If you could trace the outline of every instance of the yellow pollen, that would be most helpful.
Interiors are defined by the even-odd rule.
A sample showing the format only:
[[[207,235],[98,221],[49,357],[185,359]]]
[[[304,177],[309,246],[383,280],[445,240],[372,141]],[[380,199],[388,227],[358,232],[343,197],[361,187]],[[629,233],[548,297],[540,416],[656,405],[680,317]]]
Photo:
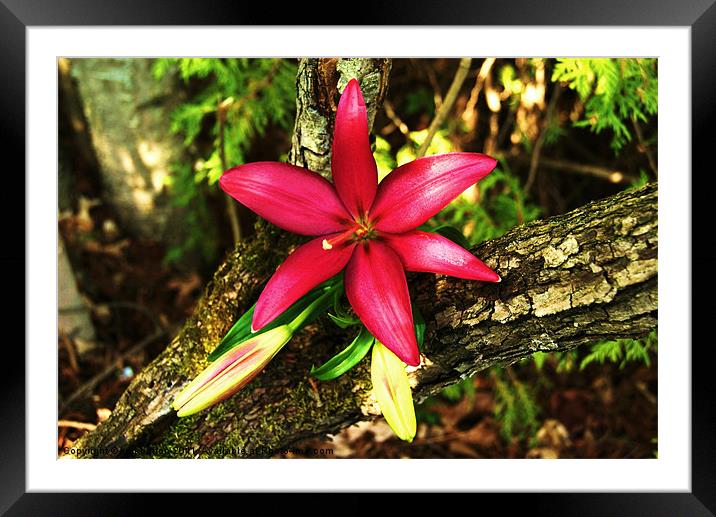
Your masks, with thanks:
[[[328,250],[332,249],[333,245],[329,243],[327,239],[323,239],[322,244],[322,245],[323,250]]]

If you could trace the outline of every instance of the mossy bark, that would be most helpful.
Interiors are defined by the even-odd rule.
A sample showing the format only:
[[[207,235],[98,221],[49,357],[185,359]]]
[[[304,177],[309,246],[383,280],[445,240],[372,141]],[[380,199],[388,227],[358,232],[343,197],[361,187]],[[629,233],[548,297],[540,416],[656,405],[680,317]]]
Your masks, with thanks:
[[[416,401],[491,365],[512,363],[539,351],[561,351],[601,339],[644,336],[657,325],[657,185],[649,185],[586,206],[565,215],[519,227],[500,238],[482,244],[473,250],[504,278],[500,284],[489,284],[423,274],[410,275],[411,292],[427,322],[426,343],[422,365],[410,375]],[[367,361],[335,381],[312,384],[309,380],[310,367],[326,361],[353,337],[351,330],[340,330],[323,318],[297,335],[250,385],[223,403],[192,417],[177,419],[170,405],[173,398],[206,364],[206,356],[241,313],[255,301],[262,285],[299,239],[261,223],[256,239],[240,244],[215,274],[194,314],[164,352],[142,371],[125,392],[108,420],[74,444],[77,457],[267,457],[307,437],[323,435],[378,414],[371,387]],[[305,60],[300,68],[317,70],[321,60]],[[294,149],[294,161],[301,154]]]

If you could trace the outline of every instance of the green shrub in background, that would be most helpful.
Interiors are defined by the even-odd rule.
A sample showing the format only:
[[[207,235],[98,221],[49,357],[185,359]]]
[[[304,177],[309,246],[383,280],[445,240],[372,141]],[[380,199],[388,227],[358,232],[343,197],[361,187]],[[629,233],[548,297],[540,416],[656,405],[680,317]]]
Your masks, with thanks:
[[[597,134],[608,128],[613,133],[611,145],[615,152],[620,151],[625,144],[632,140],[630,126],[635,122],[648,122],[648,116],[656,115],[658,110],[658,77],[657,60],[650,58],[571,58],[567,59],[557,58],[552,75],[552,81],[566,83],[568,87],[576,91],[584,105],[584,115],[573,124],[578,127],[587,127]]]
[[[178,73],[191,93],[188,99],[176,108],[172,115],[171,130],[182,136],[184,145],[196,159],[192,164],[176,164],[170,179],[173,199],[176,204],[187,207],[187,224],[188,238],[182,247],[170,249],[166,258],[167,262],[179,261],[186,252],[200,250],[206,258],[208,250],[215,249],[210,240],[217,238],[216,231],[209,222],[205,196],[212,191],[226,166],[230,167],[244,163],[246,154],[257,138],[263,136],[271,123],[287,130],[291,128],[295,111],[295,90],[296,62],[284,59],[210,58],[163,58],[156,61],[153,72],[158,80],[168,73]]]
[[[646,122],[657,113],[657,64],[655,59],[557,59],[553,69],[552,81],[565,83],[577,92],[584,108],[580,118],[573,123],[577,127],[587,127],[596,134],[606,129],[612,132],[611,146],[616,155],[632,138],[631,127],[634,123]],[[541,371],[545,362],[550,361],[558,373],[566,373],[576,368],[582,370],[592,363],[611,363],[623,368],[627,363],[637,361],[649,366],[657,348],[656,331],[643,340],[622,340],[597,342],[584,350],[553,354],[537,352],[532,359],[507,368],[493,368],[490,373],[494,387],[495,417],[500,426],[500,435],[507,443],[513,439],[533,441],[541,423],[541,409],[536,397],[537,387],[528,386],[517,377],[522,368],[535,368],[540,374],[540,385],[547,382]],[[471,245],[500,236],[513,227],[539,218],[540,208],[527,200],[520,178],[512,174],[506,161],[501,158],[498,168],[477,185],[478,192],[476,201],[461,196],[426,224],[433,229],[447,224],[458,228]],[[426,131],[408,132],[408,142],[394,153],[387,140],[377,137],[375,154],[381,179],[401,163],[415,159],[415,151],[423,141]],[[512,66],[508,64],[500,69],[500,81],[510,93],[507,103],[518,104],[522,85]],[[454,403],[474,393],[472,379],[467,379],[442,391],[438,398]],[[444,128],[437,133],[426,155],[455,151],[448,129]],[[418,419],[424,423],[437,424],[440,417],[429,409],[438,399],[430,398],[418,408]],[[556,123],[546,127],[545,146],[551,146],[568,132]],[[644,185],[649,178],[642,169],[638,182],[628,188]]]
[[[501,159],[499,166],[490,174],[477,184],[477,201],[470,200],[463,196],[459,197],[426,224],[428,228],[450,225],[461,231],[470,245],[501,236],[512,227],[532,221],[539,217],[540,212],[537,206],[526,201],[526,197],[519,178],[513,175],[506,161]],[[423,142],[427,134],[427,130],[409,132],[409,141],[394,152],[388,142],[382,138],[377,137],[374,154],[381,180],[396,167],[413,160],[417,157],[416,150]],[[426,155],[449,153],[457,150],[449,138],[446,130],[439,130],[429,145]]]

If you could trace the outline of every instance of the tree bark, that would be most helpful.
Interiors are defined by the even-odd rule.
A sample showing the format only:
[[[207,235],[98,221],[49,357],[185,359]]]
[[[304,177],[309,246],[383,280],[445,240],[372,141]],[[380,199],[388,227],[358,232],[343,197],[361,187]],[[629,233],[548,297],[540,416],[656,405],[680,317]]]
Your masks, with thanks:
[[[422,365],[410,374],[415,399],[419,401],[450,384],[493,365],[513,363],[538,351],[562,351],[602,339],[644,336],[657,325],[657,186],[653,184],[589,204],[568,214],[518,227],[502,237],[479,245],[473,251],[503,277],[499,285],[421,274],[409,275],[412,294],[427,322],[426,341]],[[297,335],[252,383],[223,403],[192,417],[177,419],[171,407],[172,398],[206,365],[206,357],[241,313],[255,301],[264,282],[299,239],[262,223],[255,240],[241,243],[214,275],[193,315],[163,353],[140,373],[121,398],[109,419],[74,445],[74,457],[267,457],[305,438],[338,432],[343,427],[378,414],[377,405],[372,397],[368,360],[337,380],[312,385],[309,381],[310,366],[320,364],[347,344],[355,330],[341,330],[323,318]],[[306,133],[294,140],[293,161],[316,158],[305,151]],[[302,62],[298,85],[307,67],[318,71],[319,61]]]
[[[393,62],[389,59],[332,59],[301,59],[297,76],[297,112],[289,161],[295,164],[319,173],[328,178],[330,177],[332,137],[334,120],[340,93],[351,78],[359,79],[363,95],[367,106],[369,127],[372,127],[377,111],[382,106],[387,90],[389,73]]]
[[[58,331],[72,339],[77,353],[79,357],[83,357],[96,347],[96,336],[90,313],[90,309],[78,289],[74,271],[67,255],[64,239],[59,234],[58,239]]]
[[[151,72],[155,59],[99,59],[83,58],[71,60],[71,73],[76,78],[83,111],[89,126],[92,145],[98,160],[99,172],[106,200],[116,213],[122,227],[135,236],[155,240],[167,246],[178,245],[186,239],[185,210],[171,203],[168,194],[166,181],[174,174],[173,169],[177,164],[190,161],[179,136],[171,133],[171,113],[184,97],[177,76],[169,74],[158,82]],[[190,256],[187,260],[198,262],[198,257]]]

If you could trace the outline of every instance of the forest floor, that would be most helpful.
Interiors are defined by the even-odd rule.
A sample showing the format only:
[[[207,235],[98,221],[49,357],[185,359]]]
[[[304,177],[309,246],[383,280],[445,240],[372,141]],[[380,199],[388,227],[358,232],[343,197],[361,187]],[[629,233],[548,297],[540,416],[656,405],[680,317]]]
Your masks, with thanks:
[[[475,391],[455,401],[439,396],[430,399],[417,408],[419,421],[417,435],[412,445],[398,440],[383,419],[358,424],[344,430],[330,440],[310,440],[297,445],[296,449],[332,449],[331,453],[320,457],[382,458],[656,458],[656,452],[656,372],[655,367],[631,366],[622,370],[612,365],[591,366],[582,372],[558,373],[547,365],[541,372],[529,365],[516,370],[519,381],[536,388],[539,427],[536,432],[519,434],[506,438],[501,434],[502,424],[495,416],[495,391],[494,374],[479,374],[471,379]],[[285,457],[314,457],[300,454],[286,454]]]
[[[547,360],[539,370],[531,360],[501,371],[487,371],[472,378],[460,391],[431,398],[417,407],[418,433],[412,445],[396,439],[382,418],[349,427],[330,439],[316,439],[297,444],[296,448],[332,449],[332,453],[320,457],[367,458],[655,458],[657,446],[657,366],[655,360],[650,367],[632,362],[622,369],[613,364],[592,364],[585,368],[558,369],[556,361]],[[60,217],[60,232],[72,263],[79,289],[90,312],[96,336],[96,347],[80,356],[77,338],[60,334],[58,345],[59,410],[58,454],[109,416],[116,402],[136,374],[159,353],[191,313],[208,278],[195,271],[181,271],[163,264],[164,250],[152,242],[136,240],[121,234],[107,209],[100,202],[81,201],[83,208]],[[518,414],[509,437],[504,437],[505,421],[496,417],[497,383],[514,382],[529,388],[534,403],[532,425],[520,430]],[[292,451],[282,457],[309,457]]]

